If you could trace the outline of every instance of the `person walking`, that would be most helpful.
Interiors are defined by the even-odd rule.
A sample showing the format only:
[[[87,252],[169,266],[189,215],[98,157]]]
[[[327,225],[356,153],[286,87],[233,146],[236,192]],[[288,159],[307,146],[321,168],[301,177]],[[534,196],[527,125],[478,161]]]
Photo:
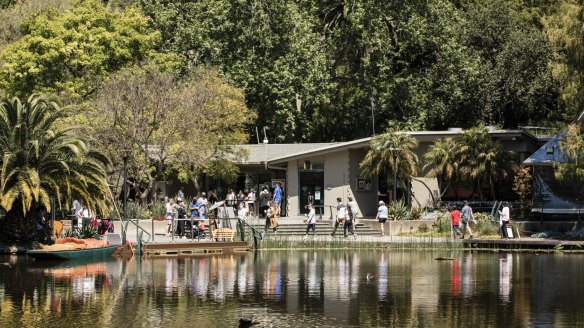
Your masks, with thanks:
[[[384,236],[384,225],[388,218],[388,209],[385,205],[384,201],[380,200],[378,204],[378,209],[377,213],[376,218],[380,224],[381,237],[382,236]]]
[[[312,229],[313,233],[313,238],[316,239],[316,230],[315,232],[316,226],[316,222],[315,209],[313,203],[308,203],[309,212],[307,215],[307,225],[306,232],[303,238],[304,239],[306,240],[308,236],[309,230]]]
[[[353,227],[354,230],[356,227],[356,221],[358,217],[359,210],[357,202],[351,197],[350,196],[348,197],[349,203],[347,204],[348,214],[352,221]],[[344,230],[345,236],[347,235],[347,229]]]
[[[338,204],[337,205],[337,214],[335,222],[333,231],[330,235],[334,237],[339,224],[344,224],[345,219],[347,215],[346,210],[346,206],[342,202],[342,200],[339,196],[337,199]]]
[[[282,191],[280,182],[277,182],[274,190],[273,201],[275,205],[278,209],[279,212],[281,208],[282,196]]]
[[[344,237],[347,237],[347,231],[356,239],[357,236],[354,229],[354,215],[353,215],[351,206],[347,205],[347,212],[348,212],[345,218],[344,229]]]
[[[464,200],[464,205],[461,212],[464,226],[462,234],[462,239],[464,239],[464,234],[468,231],[470,235],[469,238],[474,238],[473,232],[472,231],[470,227],[470,223],[475,221],[474,220],[474,215],[472,209],[468,204],[468,200]]]
[[[170,197],[167,201],[165,205],[165,215],[167,227],[166,234],[167,237],[171,236],[173,216],[173,211],[175,211],[174,206],[174,200]]]
[[[459,229],[460,225],[461,212],[457,209],[456,205],[454,205],[450,214],[450,216],[452,223],[452,230],[454,238],[455,239],[459,236],[463,236]]]
[[[499,221],[501,237],[504,238],[510,238],[507,234],[507,226],[510,222],[510,210],[508,202],[505,201],[503,204],[503,207],[501,211],[499,211],[500,216],[499,217]]]

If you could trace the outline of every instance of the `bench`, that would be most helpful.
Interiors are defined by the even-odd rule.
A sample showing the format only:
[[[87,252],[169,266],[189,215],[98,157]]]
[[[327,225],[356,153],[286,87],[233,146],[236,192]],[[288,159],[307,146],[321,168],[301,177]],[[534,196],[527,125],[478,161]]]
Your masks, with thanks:
[[[212,239],[218,241],[221,239],[223,241],[234,241],[236,232],[235,230],[228,228],[220,228],[218,229],[214,229],[212,232]]]

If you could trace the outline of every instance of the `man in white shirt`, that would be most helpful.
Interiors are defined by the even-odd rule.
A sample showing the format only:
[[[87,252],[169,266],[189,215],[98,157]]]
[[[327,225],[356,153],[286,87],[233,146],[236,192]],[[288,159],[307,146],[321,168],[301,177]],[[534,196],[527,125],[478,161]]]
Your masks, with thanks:
[[[510,222],[510,210],[509,206],[507,202],[503,202],[503,207],[501,211],[499,211],[500,217],[499,222],[500,226],[500,230],[502,238],[510,238],[508,237],[506,228],[507,226]]]
[[[338,204],[337,205],[337,214],[334,226],[334,229],[330,236],[334,236],[339,225],[340,224],[344,224],[345,219],[346,215],[346,208],[345,204],[342,203],[342,200],[339,196],[337,199]]]

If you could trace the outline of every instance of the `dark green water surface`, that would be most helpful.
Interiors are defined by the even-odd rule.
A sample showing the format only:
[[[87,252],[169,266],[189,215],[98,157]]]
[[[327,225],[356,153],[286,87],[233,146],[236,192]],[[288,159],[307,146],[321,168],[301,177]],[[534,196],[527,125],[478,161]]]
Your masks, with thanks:
[[[0,257],[0,327],[86,327],[237,327],[238,318],[253,316],[262,322],[254,327],[584,327],[584,254],[555,254],[432,251],[345,250],[341,251],[269,251],[227,256],[169,259],[113,259],[109,262],[42,264],[22,256]],[[434,260],[439,257],[448,257],[454,260]]]

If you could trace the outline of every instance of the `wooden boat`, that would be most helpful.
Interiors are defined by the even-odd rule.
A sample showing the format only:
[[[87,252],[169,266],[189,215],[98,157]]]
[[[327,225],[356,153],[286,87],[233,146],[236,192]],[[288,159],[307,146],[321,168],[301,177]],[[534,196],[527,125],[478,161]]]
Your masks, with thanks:
[[[37,260],[102,260],[112,256],[112,255],[120,246],[105,246],[107,247],[89,248],[83,249],[61,250],[31,250],[27,252],[27,254]]]

